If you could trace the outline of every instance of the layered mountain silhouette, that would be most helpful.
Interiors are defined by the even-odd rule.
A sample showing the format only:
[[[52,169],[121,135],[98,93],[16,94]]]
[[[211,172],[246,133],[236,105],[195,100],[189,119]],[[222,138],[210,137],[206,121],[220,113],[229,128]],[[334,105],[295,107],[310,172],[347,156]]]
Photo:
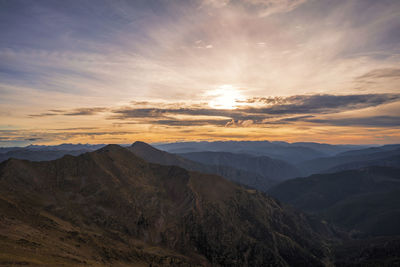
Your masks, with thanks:
[[[374,154],[380,152],[387,152],[391,151],[398,150],[400,149],[400,145],[398,144],[394,144],[390,145],[385,145],[377,147],[370,147],[362,149],[359,149],[347,151],[337,154],[337,156],[361,156]]]
[[[400,149],[398,145],[391,145],[389,146],[384,146],[376,148],[371,148],[343,153],[339,154],[336,156],[319,158],[302,162],[297,164],[297,167],[307,174],[322,173],[326,173],[341,170],[357,169],[357,168],[377,165],[378,166],[396,166],[400,153]]]
[[[92,265],[101,266],[324,266],[330,262],[327,238],[331,233],[326,225],[284,206],[262,193],[239,186],[219,176],[192,172],[176,166],[164,166],[147,162],[125,148],[115,145],[108,145],[94,152],[85,153],[79,156],[68,155],[53,161],[33,162],[24,160],[10,159],[0,164],[0,263],[5,264],[67,266]]]
[[[72,150],[32,150],[28,148],[22,148],[14,150],[8,151],[4,153],[0,153],[0,163],[10,158],[14,158],[35,161],[43,161],[54,160],[60,158],[65,155],[71,155],[76,156],[86,152],[93,151],[88,149]]]
[[[60,158],[65,155],[72,155],[76,156],[86,152],[94,151],[106,145],[101,144],[95,145],[85,144],[62,144],[58,145],[51,146],[41,145],[31,145],[24,147],[0,147],[0,162],[4,161],[10,158],[24,159],[34,161],[45,161],[52,160]]]
[[[348,170],[335,173],[325,174],[316,174],[308,177],[295,179],[284,182],[270,189],[268,193],[277,198],[283,202],[288,203],[301,210],[317,214],[329,221],[341,226],[350,231],[366,236],[400,235],[400,189],[400,168],[376,166],[371,166],[355,170]]]
[[[178,154],[185,158],[205,164],[212,165],[218,165],[228,166],[247,171],[254,172],[268,179],[278,182],[291,178],[293,178],[301,176],[301,172],[294,166],[284,161],[275,159],[265,156],[255,156],[244,154],[239,154],[227,152],[194,152],[190,153]]]
[[[179,153],[202,152],[206,151],[213,152],[228,152],[246,154],[261,156],[265,156],[286,161],[293,164],[322,157],[334,156],[339,153],[356,149],[365,148],[365,146],[347,145],[334,145],[309,142],[290,143],[278,141],[273,142],[265,141],[220,141],[210,142],[204,141],[202,142],[183,142],[163,144],[156,145],[156,148],[172,153]]]
[[[325,173],[332,173],[341,171],[346,170],[358,169],[373,166],[393,167],[398,168],[400,167],[400,150],[398,155],[397,155],[386,157],[376,159],[366,160],[355,161],[338,165],[335,166],[329,169],[325,170]]]
[[[131,151],[136,155],[150,162],[165,165],[172,165],[181,167],[191,171],[195,171],[223,176],[229,180],[251,187],[264,192],[274,184],[276,184],[279,180],[274,176],[267,173],[261,173],[256,170],[252,171],[251,168],[244,169],[239,166],[233,166],[229,163],[225,162],[217,162],[203,163],[195,160],[191,160],[183,156],[174,154],[159,150],[143,142],[138,141],[128,148]]]

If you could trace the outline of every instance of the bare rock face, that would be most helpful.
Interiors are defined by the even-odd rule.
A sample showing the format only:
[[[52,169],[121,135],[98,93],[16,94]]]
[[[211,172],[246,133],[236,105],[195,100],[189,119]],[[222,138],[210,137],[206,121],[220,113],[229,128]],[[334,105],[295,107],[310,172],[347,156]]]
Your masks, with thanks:
[[[116,145],[108,145],[96,151],[76,156],[66,156],[57,160],[45,162],[33,162],[12,159],[1,163],[0,169],[0,263],[12,263],[38,265],[59,265],[78,266],[82,265],[113,266],[260,266],[324,266],[330,259],[324,235],[329,235],[329,229],[303,215],[282,206],[273,199],[255,190],[249,190],[218,176],[193,172],[174,166],[165,166],[149,163],[136,156],[129,150]],[[320,231],[314,231],[314,224],[318,224]]]

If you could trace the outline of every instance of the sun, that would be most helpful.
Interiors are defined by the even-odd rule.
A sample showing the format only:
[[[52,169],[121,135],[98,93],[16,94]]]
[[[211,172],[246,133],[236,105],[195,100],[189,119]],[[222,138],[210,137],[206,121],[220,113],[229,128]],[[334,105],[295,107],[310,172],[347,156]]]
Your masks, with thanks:
[[[238,89],[231,85],[222,85],[220,86],[216,89],[209,91],[206,95],[211,98],[210,103],[209,101],[209,106],[216,109],[233,109],[237,108],[240,104],[240,100],[243,100],[243,97]]]

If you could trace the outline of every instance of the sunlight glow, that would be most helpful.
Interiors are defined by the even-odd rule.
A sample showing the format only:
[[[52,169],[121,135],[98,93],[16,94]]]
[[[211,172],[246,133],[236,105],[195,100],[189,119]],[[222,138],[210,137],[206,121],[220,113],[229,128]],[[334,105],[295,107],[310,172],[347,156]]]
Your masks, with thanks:
[[[238,107],[241,103],[239,101],[244,99],[244,97],[243,97],[238,89],[231,85],[225,84],[227,85],[222,85],[217,88],[217,89],[207,92],[207,96],[211,98],[211,101],[209,102],[209,106],[216,109],[234,109]]]

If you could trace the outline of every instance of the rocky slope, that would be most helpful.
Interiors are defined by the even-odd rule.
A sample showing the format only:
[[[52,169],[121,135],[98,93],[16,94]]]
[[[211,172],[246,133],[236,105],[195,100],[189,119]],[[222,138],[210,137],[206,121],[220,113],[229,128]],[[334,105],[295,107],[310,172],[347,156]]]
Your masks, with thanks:
[[[329,229],[318,221],[287,208],[262,193],[244,188],[218,176],[191,172],[175,166],[163,166],[146,162],[128,150],[116,145],[109,145],[97,151],[46,162],[33,162],[11,159],[0,164],[0,264],[21,264],[41,266],[78,266],[83,265],[110,266],[322,266],[328,263],[330,256],[325,236],[329,236]]]

